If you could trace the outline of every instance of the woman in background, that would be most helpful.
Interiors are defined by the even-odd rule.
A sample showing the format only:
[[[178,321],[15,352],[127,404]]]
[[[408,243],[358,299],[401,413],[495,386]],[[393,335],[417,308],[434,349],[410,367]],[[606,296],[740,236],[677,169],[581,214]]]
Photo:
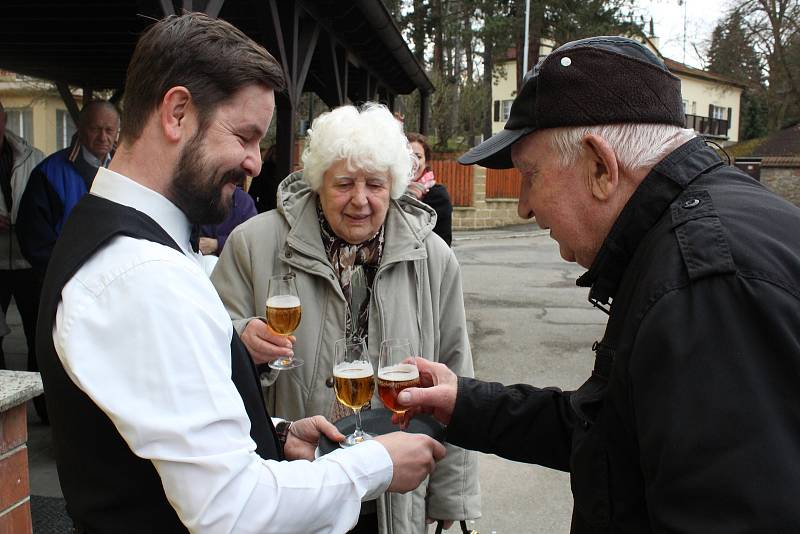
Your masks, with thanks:
[[[450,246],[452,241],[452,216],[453,206],[448,191],[443,184],[436,183],[434,175],[430,166],[431,156],[431,151],[426,139],[422,134],[410,132],[405,135],[418,162],[415,175],[410,184],[407,192],[433,208],[437,216],[436,224],[433,230],[439,236]]]

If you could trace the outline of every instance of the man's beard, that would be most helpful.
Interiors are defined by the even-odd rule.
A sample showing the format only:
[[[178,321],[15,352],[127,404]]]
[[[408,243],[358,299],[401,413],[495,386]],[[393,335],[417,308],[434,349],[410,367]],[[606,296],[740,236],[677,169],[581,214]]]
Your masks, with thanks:
[[[218,169],[212,169],[206,163],[206,156],[201,147],[203,139],[199,131],[183,150],[173,174],[173,178],[169,190],[169,198],[178,208],[182,210],[192,224],[218,224],[225,220],[230,210],[231,198],[223,198],[223,187],[229,183],[240,183],[245,179],[245,173],[240,169],[232,169],[220,174]]]

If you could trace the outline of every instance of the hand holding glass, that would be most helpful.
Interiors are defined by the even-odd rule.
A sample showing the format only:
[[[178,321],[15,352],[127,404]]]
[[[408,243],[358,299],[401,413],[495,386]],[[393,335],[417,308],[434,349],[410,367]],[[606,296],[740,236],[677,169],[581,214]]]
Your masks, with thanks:
[[[354,410],[356,417],[356,426],[354,432],[339,444],[343,447],[348,447],[372,438],[362,430],[360,411],[371,399],[374,391],[374,370],[369,358],[366,342],[361,339],[340,339],[335,342],[334,349],[334,386],[337,399],[343,404]]]
[[[420,386],[419,372],[416,363],[416,358],[412,356],[410,344],[407,339],[387,339],[381,342],[378,372],[378,388],[379,396],[385,407],[397,414],[402,414],[408,409],[397,402],[397,396],[403,389]]]
[[[301,318],[302,310],[296,287],[294,272],[270,277],[268,284],[268,296],[266,304],[266,314],[268,326],[276,333],[285,336],[291,335],[299,325]],[[269,367],[277,370],[290,369],[302,365],[304,361],[290,357],[281,357],[269,363]]]

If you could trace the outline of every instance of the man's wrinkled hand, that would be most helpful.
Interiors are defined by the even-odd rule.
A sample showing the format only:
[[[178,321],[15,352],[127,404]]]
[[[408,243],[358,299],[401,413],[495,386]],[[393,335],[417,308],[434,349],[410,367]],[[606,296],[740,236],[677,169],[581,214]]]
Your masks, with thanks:
[[[267,323],[258,318],[254,318],[248,322],[244,330],[241,335],[241,339],[248,350],[252,358],[256,364],[265,364],[280,358],[289,358],[293,356],[293,345],[296,340],[295,336],[283,336],[276,333],[271,329]]]
[[[289,460],[296,460],[303,459],[311,461],[315,459],[315,452],[321,435],[325,435],[331,440],[338,443],[344,439],[345,437],[334,425],[321,415],[317,415],[312,417],[301,419],[292,423],[289,429],[286,442],[284,446],[284,455]]]
[[[446,365],[434,362],[418,357],[417,361],[420,377],[421,388],[408,388],[400,392],[398,396],[398,403],[410,409],[403,414],[394,414],[392,419],[395,424],[399,424],[405,429],[415,414],[420,413],[430,413],[439,421],[446,425],[450,422],[455,405],[457,393],[458,377]]]

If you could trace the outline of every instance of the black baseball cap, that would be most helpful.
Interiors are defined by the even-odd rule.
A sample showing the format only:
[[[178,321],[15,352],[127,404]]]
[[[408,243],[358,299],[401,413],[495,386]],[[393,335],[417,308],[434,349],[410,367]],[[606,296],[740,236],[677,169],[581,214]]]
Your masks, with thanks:
[[[559,127],[628,123],[667,124],[684,127],[684,116],[679,79],[670,73],[662,61],[644,45],[632,39],[615,36],[602,36],[573,41],[563,45],[544,58],[525,76],[522,88],[512,104],[509,117],[504,129],[460,157],[458,161],[463,164],[478,164],[491,168],[512,168],[511,148],[514,143],[526,135],[537,130]]]

